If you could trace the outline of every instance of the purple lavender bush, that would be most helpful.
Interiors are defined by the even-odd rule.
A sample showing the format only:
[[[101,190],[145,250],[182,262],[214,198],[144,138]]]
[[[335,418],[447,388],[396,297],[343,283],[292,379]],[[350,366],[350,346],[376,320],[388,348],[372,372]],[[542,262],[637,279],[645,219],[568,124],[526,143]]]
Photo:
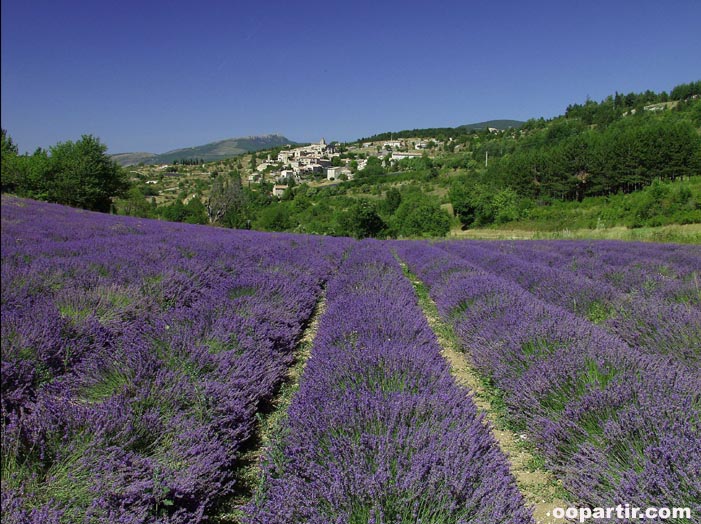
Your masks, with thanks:
[[[515,283],[538,298],[563,308],[600,325],[605,329],[621,338],[629,345],[652,354],[664,354],[694,369],[698,369],[701,364],[701,315],[698,309],[688,304],[666,302],[662,297],[622,293],[609,284],[551,266],[534,262],[530,256],[517,256],[519,245],[509,245],[509,252],[500,251],[497,244],[449,242],[437,246],[500,277]]]
[[[475,367],[503,395],[510,421],[514,428],[528,434],[552,470],[577,503],[593,506],[605,506],[629,503],[641,506],[690,506],[695,515],[701,513],[701,445],[699,393],[701,389],[701,373],[664,354],[651,354],[629,346],[620,338],[561,308],[538,299],[514,282],[489,273],[486,266],[473,265],[436,247],[421,242],[396,242],[394,246],[400,256],[427,285],[442,317],[451,323]],[[469,244],[462,247],[463,253],[470,249]]]
[[[605,241],[528,241],[515,241],[490,244],[480,243],[484,247],[491,247],[526,260],[569,272],[570,274],[609,284],[621,292],[644,298],[655,298],[664,302],[686,304],[697,308],[701,307],[701,297],[699,282],[701,275],[701,247],[693,245],[660,244]]]
[[[328,284],[327,305],[298,393],[294,398],[279,441],[268,451],[261,492],[248,508],[249,523],[393,523],[400,522],[445,523],[531,523],[531,517],[483,417],[479,415],[467,392],[452,380],[448,366],[417,302],[411,285],[388,250],[379,242],[365,241],[355,246],[336,277]]]
[[[273,396],[293,359],[292,351],[319,298],[322,287],[346,247],[345,240],[232,231],[103,215],[16,199],[2,199],[2,508],[4,522],[202,522],[218,500],[235,490],[234,472],[241,447],[254,433],[256,412]]]

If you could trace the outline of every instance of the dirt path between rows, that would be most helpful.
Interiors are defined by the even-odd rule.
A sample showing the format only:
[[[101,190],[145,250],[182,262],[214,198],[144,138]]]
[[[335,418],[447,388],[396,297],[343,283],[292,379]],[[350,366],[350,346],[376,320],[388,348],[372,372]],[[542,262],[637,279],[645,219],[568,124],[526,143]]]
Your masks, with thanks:
[[[258,489],[262,477],[261,472],[261,462],[271,444],[279,433],[282,424],[286,417],[288,408],[295,394],[299,388],[299,382],[311,352],[312,345],[318,330],[319,322],[326,309],[326,299],[324,290],[318,301],[306,328],[302,334],[295,349],[295,359],[286,376],[277,394],[269,406],[259,415],[256,436],[250,446],[240,457],[236,480],[237,486],[237,495],[231,498],[221,510],[212,520],[218,524],[236,524],[242,522],[243,515],[242,507],[247,504]]]
[[[511,466],[511,471],[525,500],[533,509],[533,513],[536,524],[561,524],[563,520],[556,520],[549,515],[555,507],[567,508],[569,504],[560,498],[557,493],[562,491],[559,483],[549,471],[545,470],[531,451],[527,436],[515,433],[504,427],[504,422],[490,400],[490,395],[483,385],[477,373],[469,361],[469,354],[463,351],[452,327],[440,319],[435,303],[431,299],[425,286],[417,277],[410,272],[404,263],[400,262],[407,278],[412,282],[420,305],[442,349],[442,354],[451,367],[451,372],[457,383],[470,391],[472,399],[478,408],[485,413],[493,434],[500,448],[507,457]]]

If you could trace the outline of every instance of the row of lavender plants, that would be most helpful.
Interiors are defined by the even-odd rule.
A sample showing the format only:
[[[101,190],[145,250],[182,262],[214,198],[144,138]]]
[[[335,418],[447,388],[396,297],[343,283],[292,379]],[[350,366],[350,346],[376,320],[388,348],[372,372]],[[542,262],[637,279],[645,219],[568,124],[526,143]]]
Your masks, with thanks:
[[[235,490],[235,469],[241,448],[253,434],[257,410],[272,397],[293,359],[293,348],[318,300],[323,285],[347,246],[346,241],[288,235],[271,235],[114,217],[16,199],[2,199],[2,521],[42,523],[90,522],[94,523],[201,522],[222,498]]]
[[[545,241],[527,242],[519,241],[482,244],[486,247],[498,248],[500,252],[513,254],[521,258],[567,271],[578,276],[584,276],[593,280],[606,282],[624,293],[634,294],[639,297],[653,297],[672,303],[680,303],[701,309],[701,246],[689,245],[638,243],[628,243],[612,241],[575,241],[559,242]]]
[[[398,253],[427,285],[443,319],[451,324],[474,366],[503,399],[509,420],[515,429],[528,434],[552,471],[577,503],[594,507],[627,503],[639,506],[689,506],[695,515],[701,514],[701,382],[698,373],[676,361],[629,346],[623,340],[565,309],[538,299],[515,283],[439,248],[420,242],[399,242],[394,245]]]
[[[517,249],[524,244],[512,245],[508,252],[495,244],[455,242],[438,244],[445,251],[458,255],[468,261],[503,278],[514,282],[540,299],[564,308],[582,317],[601,325],[605,329],[626,341],[628,345],[655,354],[663,354],[686,365],[691,369],[698,370],[701,365],[701,316],[698,309],[688,304],[672,303],[653,293],[646,296],[638,293],[623,293],[607,282],[590,278],[585,275],[534,261],[530,254],[521,255]]]
[[[249,523],[389,523],[410,522],[433,523],[531,523],[531,518],[503,456],[490,433],[489,428],[464,389],[456,385],[418,303],[410,282],[403,276],[401,267],[382,243],[365,240],[354,247],[335,278],[328,285],[327,304],[299,390],[290,407],[279,438],[267,453],[262,490],[248,508]]]

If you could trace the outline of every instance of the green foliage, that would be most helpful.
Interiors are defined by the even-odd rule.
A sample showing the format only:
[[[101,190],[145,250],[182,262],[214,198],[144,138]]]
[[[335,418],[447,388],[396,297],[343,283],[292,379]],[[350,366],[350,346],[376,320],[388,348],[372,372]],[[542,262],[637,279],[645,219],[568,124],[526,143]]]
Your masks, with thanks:
[[[4,128],[1,131],[1,177],[1,188],[3,193],[8,192],[15,192],[17,183],[17,163],[18,149],[9,136]]]
[[[236,171],[232,171],[227,175],[219,174],[214,179],[206,205],[206,214],[210,223],[219,224],[234,228],[240,228],[244,227],[248,224],[250,219],[249,202],[247,197],[248,193],[244,190],[239,173]]]
[[[173,203],[162,207],[158,210],[161,217],[166,220],[176,222],[183,222],[193,224],[208,224],[207,208],[198,197],[194,197],[185,204],[180,198]]]
[[[110,210],[113,197],[124,195],[129,186],[126,175],[118,165],[106,154],[107,147],[91,135],[85,135],[77,142],[67,141],[53,146],[49,152],[38,150],[32,155],[18,156],[10,138],[3,134],[2,190],[14,192],[18,195],[96,211],[106,212]]]
[[[685,100],[694,96],[701,97],[701,81],[697,81],[686,84],[682,84],[675,87],[671,92],[669,97],[673,100]]]
[[[493,211],[494,219],[495,223],[500,224],[518,219],[519,215],[518,202],[518,196],[512,189],[506,188],[496,193],[492,199],[491,204]]]
[[[386,228],[386,224],[379,215],[376,207],[372,202],[362,199],[355,202],[348,211],[343,214],[339,219],[339,223],[341,230],[341,234],[354,237],[358,239],[372,237],[378,238],[384,236]]]
[[[582,201],[585,197],[640,190],[656,179],[671,180],[692,176],[701,172],[701,138],[693,121],[695,105],[701,106],[701,100],[692,100],[686,111],[680,113],[668,111],[655,112],[640,110],[635,115],[618,118],[615,122],[590,128],[582,125],[582,117],[558,119],[518,140],[502,139],[489,143],[489,167],[478,178],[486,185],[495,189],[510,187],[520,196],[543,202],[554,199]],[[487,144],[482,144],[476,154],[487,148]]]
[[[395,187],[389,189],[386,193],[385,198],[383,205],[383,211],[390,215],[394,214],[398,207],[400,206],[402,199],[400,191]]]
[[[513,211],[516,207],[517,196],[513,190],[505,189],[496,193],[487,185],[469,180],[463,180],[455,183],[450,189],[449,198],[455,212],[463,226],[468,227],[489,225],[494,222],[498,211],[500,212],[500,221],[504,222],[507,217],[513,216]],[[495,195],[500,195],[497,202],[498,210],[495,205]]]
[[[449,138],[455,138],[483,131],[489,128],[495,128],[501,130],[513,128],[518,128],[525,123],[521,121],[513,120],[490,120],[490,121],[468,124],[452,128],[447,127],[441,128],[426,128],[406,130],[395,132],[387,132],[360,139],[358,142],[369,142],[418,137],[431,138],[443,141]]]
[[[116,201],[115,206],[118,213],[124,215],[146,218],[151,218],[155,216],[154,206],[147,201],[143,191],[138,186],[134,185],[127,192],[124,198]]]
[[[381,175],[385,174],[385,170],[380,159],[376,157],[369,157],[367,161],[365,168],[357,173],[357,177],[362,179]]]
[[[290,230],[295,226],[287,202],[281,202],[279,203],[274,203],[261,210],[255,223],[255,229],[267,231],[286,231]]]
[[[679,224],[701,223],[701,177],[691,177],[690,179],[670,182],[657,181],[643,190],[630,193],[618,193],[607,196],[589,197],[580,202],[554,200],[543,206],[531,206],[521,210],[519,220],[509,223],[509,228],[543,231],[554,231],[582,229],[599,229],[620,226],[641,228]]]
[[[450,229],[450,218],[440,207],[439,203],[430,197],[417,193],[404,196],[394,215],[392,223],[394,232],[399,236],[406,237],[444,237]]]
[[[47,177],[49,200],[59,203],[82,208],[105,212],[110,210],[112,196],[122,195],[129,185],[122,170],[106,153],[107,147],[96,138],[90,135],[84,135],[78,142],[69,142],[60,143],[50,149],[49,171]]]

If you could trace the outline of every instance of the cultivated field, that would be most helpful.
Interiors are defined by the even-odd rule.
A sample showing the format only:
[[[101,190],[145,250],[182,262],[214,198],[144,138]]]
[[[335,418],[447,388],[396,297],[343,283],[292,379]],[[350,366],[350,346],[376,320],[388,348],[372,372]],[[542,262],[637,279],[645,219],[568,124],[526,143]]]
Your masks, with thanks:
[[[687,507],[701,519],[701,246],[603,241],[355,241],[351,239],[238,231],[112,216],[14,198],[2,199],[2,519],[14,523],[225,523],[528,523],[545,518],[539,505]],[[529,464],[518,464],[513,441],[521,442]],[[547,495],[527,483],[535,477],[549,486]]]

